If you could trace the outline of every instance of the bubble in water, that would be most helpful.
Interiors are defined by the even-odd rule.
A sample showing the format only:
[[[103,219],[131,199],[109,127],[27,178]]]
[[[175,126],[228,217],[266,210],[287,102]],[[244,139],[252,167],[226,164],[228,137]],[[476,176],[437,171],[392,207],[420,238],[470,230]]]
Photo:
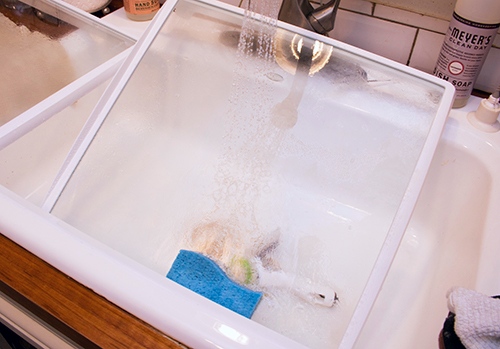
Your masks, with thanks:
[[[276,82],[280,82],[284,80],[284,77],[281,75],[277,73],[271,72],[267,73],[264,75],[271,80]]]

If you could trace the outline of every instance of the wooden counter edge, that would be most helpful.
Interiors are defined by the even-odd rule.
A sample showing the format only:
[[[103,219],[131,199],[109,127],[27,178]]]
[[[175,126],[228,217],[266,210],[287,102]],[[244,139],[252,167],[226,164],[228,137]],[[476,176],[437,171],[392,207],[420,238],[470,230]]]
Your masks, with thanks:
[[[0,290],[20,305],[82,347],[87,348],[165,348],[177,349],[185,347],[148,324],[120,308],[81,284],[72,279],[14,242],[0,234]]]

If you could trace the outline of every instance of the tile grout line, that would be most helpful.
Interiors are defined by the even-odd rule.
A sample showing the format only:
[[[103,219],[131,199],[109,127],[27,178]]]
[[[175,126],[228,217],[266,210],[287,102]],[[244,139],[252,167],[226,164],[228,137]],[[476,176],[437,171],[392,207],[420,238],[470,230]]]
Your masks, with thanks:
[[[418,27],[415,33],[414,37],[410,50],[407,62],[406,63],[407,66],[410,66],[411,59],[414,51],[420,30]]]

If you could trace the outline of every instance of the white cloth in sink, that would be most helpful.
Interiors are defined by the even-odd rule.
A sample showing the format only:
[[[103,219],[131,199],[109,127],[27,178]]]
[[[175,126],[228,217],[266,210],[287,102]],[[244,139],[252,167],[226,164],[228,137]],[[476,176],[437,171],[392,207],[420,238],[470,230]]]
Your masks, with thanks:
[[[448,293],[448,309],[455,314],[455,323],[454,328],[463,345],[468,349],[500,349],[500,299],[493,298],[475,291],[459,287],[451,289]]]

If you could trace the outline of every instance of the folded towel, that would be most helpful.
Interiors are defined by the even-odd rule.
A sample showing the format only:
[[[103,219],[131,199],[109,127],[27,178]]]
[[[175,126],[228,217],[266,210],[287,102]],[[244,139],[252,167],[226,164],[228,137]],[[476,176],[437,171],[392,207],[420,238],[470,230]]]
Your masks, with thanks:
[[[455,314],[455,331],[463,345],[468,349],[500,349],[500,299],[495,299],[477,292],[463,288],[453,288],[448,293],[448,309]]]

